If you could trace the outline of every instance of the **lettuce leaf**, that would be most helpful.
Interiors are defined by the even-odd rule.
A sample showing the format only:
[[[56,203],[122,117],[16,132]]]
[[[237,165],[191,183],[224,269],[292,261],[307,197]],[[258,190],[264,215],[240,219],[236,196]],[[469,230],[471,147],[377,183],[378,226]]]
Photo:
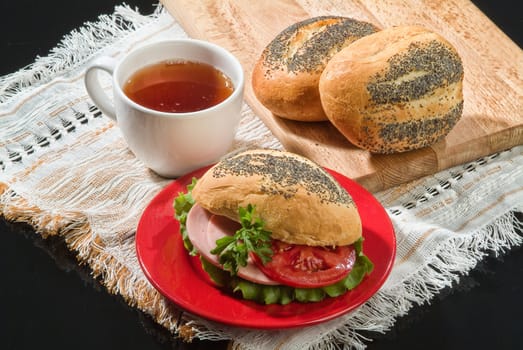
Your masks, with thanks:
[[[186,226],[187,217],[190,210],[194,204],[194,200],[192,196],[192,190],[197,182],[196,178],[192,178],[192,182],[187,187],[187,193],[180,192],[173,202],[173,206],[175,213],[174,218],[179,221],[180,229],[185,249],[193,256],[197,255],[197,250],[193,246],[188,237]]]
[[[244,299],[254,301],[263,304],[279,304],[284,305],[293,301],[304,302],[315,302],[320,301],[327,297],[337,297],[358,286],[366,275],[370,274],[374,267],[373,263],[361,252],[362,240],[361,238],[356,244],[357,258],[354,266],[350,273],[342,280],[334,284],[319,288],[294,288],[289,286],[279,285],[273,286],[258,284],[241,278],[236,276],[232,276],[227,272],[220,269],[200,256],[203,268],[217,285],[223,288],[239,295]]]

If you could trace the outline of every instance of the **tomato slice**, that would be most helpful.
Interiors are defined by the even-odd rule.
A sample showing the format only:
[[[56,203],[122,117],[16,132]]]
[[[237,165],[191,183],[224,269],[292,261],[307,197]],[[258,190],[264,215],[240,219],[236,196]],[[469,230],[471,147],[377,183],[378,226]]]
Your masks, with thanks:
[[[273,240],[272,245],[273,255],[271,261],[265,264],[254,254],[251,255],[257,267],[270,278],[280,283],[294,287],[303,288],[310,288],[321,287],[333,284],[345,278],[352,269],[356,259],[356,251],[352,245],[334,247],[319,247],[289,244],[278,240]]]

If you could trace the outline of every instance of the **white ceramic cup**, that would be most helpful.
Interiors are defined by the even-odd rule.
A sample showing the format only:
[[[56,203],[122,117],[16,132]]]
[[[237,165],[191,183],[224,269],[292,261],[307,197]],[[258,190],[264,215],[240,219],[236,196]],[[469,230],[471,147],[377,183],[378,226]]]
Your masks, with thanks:
[[[85,84],[87,92],[97,107],[107,116],[116,121],[131,151],[149,168],[161,176],[171,178],[179,176],[218,160],[230,150],[240,120],[243,101],[244,73],[241,65],[235,56],[220,46],[204,41],[192,39],[181,39],[158,42],[141,47],[131,52],[118,61],[111,57],[105,56],[96,59],[88,66],[85,76]],[[184,113],[173,113],[157,111],[137,104],[124,94],[123,87],[128,78],[139,69],[152,64],[171,59],[186,60],[210,64],[221,71],[232,80],[234,92],[225,100],[218,104],[203,110]],[[101,86],[97,72],[101,70],[112,74],[113,99],[109,97]]]

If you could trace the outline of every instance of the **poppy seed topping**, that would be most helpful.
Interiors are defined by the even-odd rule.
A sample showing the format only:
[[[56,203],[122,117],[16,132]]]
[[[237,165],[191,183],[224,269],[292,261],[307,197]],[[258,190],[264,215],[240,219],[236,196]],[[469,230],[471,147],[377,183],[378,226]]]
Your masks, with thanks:
[[[435,90],[436,88],[455,83],[463,79],[464,72],[461,60],[457,53],[449,47],[435,40],[425,43],[419,43],[415,42],[411,43],[406,52],[392,56],[388,62],[388,69],[385,74],[378,74],[370,79],[367,89],[371,96],[373,103],[380,104],[406,102],[419,99]],[[397,81],[413,72],[422,72],[418,75],[413,79],[407,79],[398,83]]]
[[[304,188],[308,195],[315,195],[323,202],[346,205],[353,202],[351,197],[337,182],[333,177],[322,168],[307,160],[301,160],[297,157],[289,155],[284,152],[277,152],[263,153],[255,153],[241,154],[224,159],[213,168],[212,176],[216,178],[227,176],[246,177],[257,176],[261,177],[259,192],[269,195],[280,195],[288,199],[293,197],[297,191],[297,186]]]
[[[364,36],[374,33],[378,30],[375,26],[369,23],[355,20],[350,18],[334,16],[321,16],[308,19],[294,24],[288,27],[275,37],[273,41],[264,49],[265,63],[268,71],[277,70],[284,68],[289,72],[297,73],[302,72],[314,72],[321,71],[332,55],[339,51],[345,46],[354,41]],[[316,32],[304,42],[297,40],[298,49],[294,48],[292,43],[295,37],[300,30],[307,32]],[[324,27],[318,30],[317,22],[325,22]]]
[[[438,141],[448,133],[455,125],[462,115],[463,105],[462,101],[444,115],[427,116],[427,118],[402,122],[382,121],[374,116],[365,119],[369,124],[374,125],[380,139],[380,143],[374,142],[375,138],[368,126],[363,126],[360,141],[360,146],[373,151],[373,152],[385,154],[390,153],[407,151],[428,146]],[[387,115],[391,119],[395,118]]]

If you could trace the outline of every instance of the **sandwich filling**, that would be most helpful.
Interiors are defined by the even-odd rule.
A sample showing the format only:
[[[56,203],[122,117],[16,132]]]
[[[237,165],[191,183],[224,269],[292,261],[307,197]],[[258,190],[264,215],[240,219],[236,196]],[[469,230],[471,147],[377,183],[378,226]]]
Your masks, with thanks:
[[[257,238],[247,245],[243,244],[248,238],[240,241],[239,247],[232,245],[224,245],[223,242],[232,242],[244,224],[233,221],[225,217],[213,214],[196,204],[190,193],[196,180],[192,181],[187,193],[180,193],[174,202],[175,216],[180,222],[180,231],[186,248],[193,255],[199,255],[203,268],[215,284],[238,294],[244,299],[266,304],[286,304],[293,301],[306,302],[320,301],[326,297],[336,297],[356,287],[373,268],[373,263],[362,253],[362,238],[352,245],[333,247],[316,247],[303,245],[289,244],[282,241],[270,238],[270,232],[263,230],[263,223],[257,220],[255,229],[268,235],[263,249],[249,249],[244,263],[238,261],[232,266],[223,257],[223,251],[258,244]],[[254,221],[254,208],[249,208],[243,215]],[[265,255],[270,249],[270,254]]]

